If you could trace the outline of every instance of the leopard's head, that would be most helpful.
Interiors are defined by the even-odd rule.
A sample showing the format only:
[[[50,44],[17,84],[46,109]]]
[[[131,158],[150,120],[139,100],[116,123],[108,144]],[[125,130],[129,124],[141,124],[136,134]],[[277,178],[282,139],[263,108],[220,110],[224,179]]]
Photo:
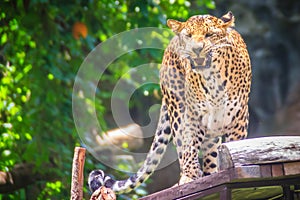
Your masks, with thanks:
[[[229,46],[233,43],[233,39],[227,36],[230,31],[234,25],[234,18],[233,13],[229,12],[220,18],[209,15],[201,15],[193,16],[185,22],[181,22],[171,19],[167,21],[167,24],[178,37],[178,44],[176,49],[179,56],[185,60],[187,57],[189,61],[190,59],[192,69],[204,69],[209,67],[210,61],[217,49],[221,49],[224,47]],[[185,69],[190,71],[189,65],[183,65],[188,68]]]
[[[217,36],[219,37],[226,36],[227,28],[233,27],[234,25],[234,18],[233,13],[229,12],[220,18],[215,17],[210,15],[198,15],[190,17],[186,22],[180,22],[176,20],[170,19],[167,22],[168,27],[172,29],[172,31],[178,35],[185,36],[192,39],[196,42],[202,42],[208,40],[212,40]]]

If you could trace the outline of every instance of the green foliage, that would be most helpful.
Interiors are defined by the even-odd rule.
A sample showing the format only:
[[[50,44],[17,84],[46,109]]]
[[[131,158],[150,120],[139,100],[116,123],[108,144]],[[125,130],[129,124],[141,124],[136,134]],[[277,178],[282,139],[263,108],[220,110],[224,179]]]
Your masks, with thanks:
[[[56,181],[54,182],[47,182],[46,185],[39,195],[38,198],[39,199],[50,199],[54,197],[61,196],[61,191],[62,193],[63,186],[61,181]]]
[[[0,3],[0,157],[0,170],[5,171],[12,169],[15,164],[24,163],[34,163],[36,167],[35,171],[42,175],[50,172],[54,174],[53,180],[41,180],[39,184],[43,186],[36,198],[41,199],[68,199],[70,184],[71,166],[74,146],[80,145],[80,141],[76,131],[72,117],[72,106],[71,102],[74,79],[78,70],[86,55],[99,43],[120,32],[139,27],[165,27],[166,18],[186,19],[189,15],[199,14],[215,7],[213,1],[209,0],[188,1],[184,0],[174,1],[161,1],[157,0],[137,1],[110,0],[98,1],[56,1],[52,2],[40,0],[28,1],[16,1],[8,0]],[[107,84],[97,93],[96,108],[100,116],[105,116],[111,111],[107,108],[111,94],[111,89],[117,80],[130,68],[150,61],[160,62],[162,55],[162,51],[152,50],[145,51],[141,50],[132,53],[119,60],[101,79]],[[88,27],[88,37],[77,40],[72,36],[72,27],[74,23],[79,21],[83,23]],[[13,194],[0,196],[0,198],[23,199],[27,190],[22,189]],[[103,168],[105,167],[88,157],[86,161],[86,169]],[[147,85],[141,89],[148,91],[147,95],[151,96],[153,91],[157,89],[157,85]],[[140,107],[144,106],[138,101],[133,101],[132,105]],[[99,118],[101,125],[106,126],[105,117]],[[137,194],[144,195],[145,190],[137,190]],[[137,198],[139,195],[133,194],[132,198]],[[168,43],[166,39],[161,38],[164,43]]]

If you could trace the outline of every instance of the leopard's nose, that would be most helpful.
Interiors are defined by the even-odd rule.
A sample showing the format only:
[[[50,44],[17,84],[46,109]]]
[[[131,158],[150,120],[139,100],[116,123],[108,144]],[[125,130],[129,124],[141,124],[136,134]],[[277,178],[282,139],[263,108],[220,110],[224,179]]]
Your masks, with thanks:
[[[201,51],[203,48],[201,47],[193,47],[192,50],[197,56],[199,56]]]

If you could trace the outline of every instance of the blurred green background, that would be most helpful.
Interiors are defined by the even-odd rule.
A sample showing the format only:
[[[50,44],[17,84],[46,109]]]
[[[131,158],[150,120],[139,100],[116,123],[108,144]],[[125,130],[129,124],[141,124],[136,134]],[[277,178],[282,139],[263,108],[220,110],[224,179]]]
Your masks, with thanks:
[[[299,4],[296,0],[264,2],[259,0],[251,1],[233,1],[191,0],[167,1],[157,0],[135,1],[112,0],[94,1],[62,1],[30,0],[16,1],[5,0],[0,3],[0,169],[1,173],[10,172],[16,177],[15,185],[7,185],[0,181],[0,199],[70,199],[71,168],[74,146],[81,146],[80,139],[76,131],[72,116],[72,96],[74,79],[81,64],[90,51],[100,43],[123,31],[143,27],[155,27],[166,28],[166,19],[170,18],[184,20],[193,15],[208,13],[220,16],[229,10],[233,11],[236,18],[236,28],[243,36],[248,46],[253,66],[253,84],[250,103],[250,137],[279,134],[289,134],[298,135],[300,128],[298,124],[300,107],[299,102],[299,32]],[[101,91],[97,92],[96,108],[99,115],[100,124],[107,129],[115,128],[109,105],[113,86],[129,68],[148,62],[161,62],[163,51],[151,50],[145,52],[141,50],[133,52],[119,61],[117,66],[112,66],[102,77]],[[149,105],[159,102],[158,86],[154,84],[139,89],[130,103],[130,110],[140,124],[147,123],[148,117],[142,116]],[[155,177],[139,189],[127,195],[121,195],[119,199],[133,199],[154,191],[171,186],[177,180],[153,184]],[[125,178],[129,175],[108,168],[100,163],[88,153],[85,164],[85,178],[93,168],[101,168],[113,174],[117,178]],[[88,188],[84,187],[84,197],[89,198]],[[167,41],[162,39],[163,44],[167,46]],[[119,163],[125,165],[129,163]]]

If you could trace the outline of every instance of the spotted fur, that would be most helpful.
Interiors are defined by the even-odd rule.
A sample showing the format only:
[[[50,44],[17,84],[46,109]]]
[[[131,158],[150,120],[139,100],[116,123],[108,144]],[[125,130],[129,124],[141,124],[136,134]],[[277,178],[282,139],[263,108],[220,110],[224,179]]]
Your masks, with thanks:
[[[230,12],[220,18],[209,15],[200,15],[191,17],[185,23],[174,20],[168,20],[167,24],[176,34],[165,51],[160,72],[160,83],[163,96],[159,122],[151,148],[143,165],[138,172],[126,180],[116,181],[107,176],[100,170],[93,171],[89,177],[89,185],[92,192],[102,185],[110,188],[119,193],[130,191],[148,178],[154,171],[158,165],[166,149],[167,145],[172,138],[176,146],[181,172],[180,184],[194,180],[202,176],[217,172],[218,146],[223,142],[243,139],[247,136],[248,120],[248,102],[251,80],[251,67],[250,60],[245,43],[238,32],[234,28],[234,16]],[[203,167],[199,162],[199,153],[202,149],[203,161]]]

